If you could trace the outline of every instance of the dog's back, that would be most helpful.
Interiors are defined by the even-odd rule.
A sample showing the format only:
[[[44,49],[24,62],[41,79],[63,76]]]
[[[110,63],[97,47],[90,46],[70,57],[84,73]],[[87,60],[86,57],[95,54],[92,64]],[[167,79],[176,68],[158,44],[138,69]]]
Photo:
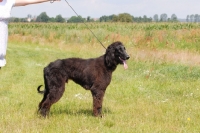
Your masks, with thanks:
[[[108,76],[110,72],[105,72],[106,70],[104,63],[104,56],[101,56],[97,58],[84,59],[78,58],[74,58],[60,59],[50,63],[47,67],[44,68],[44,75],[51,75],[54,73],[60,73],[66,78],[66,82],[70,79],[74,81],[76,83],[80,85],[86,89],[90,89],[92,85],[97,79],[97,78],[101,78],[103,80],[106,80],[100,76],[106,77],[110,77]],[[99,81],[101,81],[100,79]]]

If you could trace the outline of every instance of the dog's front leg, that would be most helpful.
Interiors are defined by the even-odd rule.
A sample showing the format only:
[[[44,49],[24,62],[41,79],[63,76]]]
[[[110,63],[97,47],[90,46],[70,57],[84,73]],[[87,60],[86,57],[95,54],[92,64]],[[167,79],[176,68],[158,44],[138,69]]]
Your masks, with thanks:
[[[102,104],[105,91],[101,90],[91,90],[91,91],[93,98],[93,112],[94,116],[95,116],[98,117],[96,116],[102,117],[102,112],[101,114],[102,110]]]

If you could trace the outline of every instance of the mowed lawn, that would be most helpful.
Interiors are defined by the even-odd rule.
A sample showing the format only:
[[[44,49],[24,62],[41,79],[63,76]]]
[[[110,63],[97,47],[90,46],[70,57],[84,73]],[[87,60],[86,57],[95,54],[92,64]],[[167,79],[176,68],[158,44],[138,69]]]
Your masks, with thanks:
[[[103,118],[96,118],[92,116],[92,98],[90,92],[83,89],[78,85],[72,82],[68,83],[64,94],[60,101],[52,106],[49,118],[43,119],[37,115],[37,107],[43,96],[36,92],[37,85],[43,84],[43,68],[50,62],[58,58],[77,57],[87,58],[100,56],[105,52],[104,48],[100,46],[88,46],[87,44],[65,45],[59,47],[50,45],[39,45],[29,44],[9,43],[7,54],[7,65],[0,70],[0,132],[5,133],[28,133],[41,133],[45,132],[52,133],[58,132],[83,133],[91,133],[95,132],[100,133],[112,133],[153,132],[172,132],[200,132],[200,112],[199,114],[200,106],[200,83],[199,79],[200,75],[200,68],[197,66],[192,66],[176,63],[172,63],[163,61],[139,61],[135,59],[134,50],[127,48],[128,53],[132,56],[128,62],[129,69],[124,71],[123,66],[118,66],[113,75],[112,81],[107,89],[103,105]]]

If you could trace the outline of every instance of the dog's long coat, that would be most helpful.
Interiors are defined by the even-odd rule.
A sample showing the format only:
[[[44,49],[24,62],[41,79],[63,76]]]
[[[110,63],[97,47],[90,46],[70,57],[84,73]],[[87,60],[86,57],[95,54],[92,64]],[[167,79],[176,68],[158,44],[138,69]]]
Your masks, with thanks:
[[[80,85],[87,90],[90,90],[93,97],[93,112],[94,116],[101,116],[101,111],[102,107],[103,97],[107,87],[110,83],[112,75],[112,73],[116,68],[118,64],[124,64],[124,67],[127,68],[126,60],[128,60],[129,56],[126,52],[124,45],[120,42],[115,42],[108,46],[105,54],[97,58],[85,59],[78,58],[74,58],[60,59],[50,63],[47,67],[44,68],[44,78],[45,90],[40,92],[40,85],[38,88],[38,93],[44,93],[44,96],[42,100],[39,104],[39,111],[41,115],[46,116],[50,110],[51,105],[59,100],[62,96],[65,89],[65,83],[67,83],[69,79],[73,80],[75,82]]]

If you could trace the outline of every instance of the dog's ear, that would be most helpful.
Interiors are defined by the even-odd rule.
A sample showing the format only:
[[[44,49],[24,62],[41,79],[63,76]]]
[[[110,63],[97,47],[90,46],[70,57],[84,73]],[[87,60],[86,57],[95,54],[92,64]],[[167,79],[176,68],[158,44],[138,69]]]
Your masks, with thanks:
[[[115,49],[111,46],[113,45],[110,46],[106,49],[105,60],[108,67],[111,67],[113,63],[113,60],[115,56],[114,55]]]

